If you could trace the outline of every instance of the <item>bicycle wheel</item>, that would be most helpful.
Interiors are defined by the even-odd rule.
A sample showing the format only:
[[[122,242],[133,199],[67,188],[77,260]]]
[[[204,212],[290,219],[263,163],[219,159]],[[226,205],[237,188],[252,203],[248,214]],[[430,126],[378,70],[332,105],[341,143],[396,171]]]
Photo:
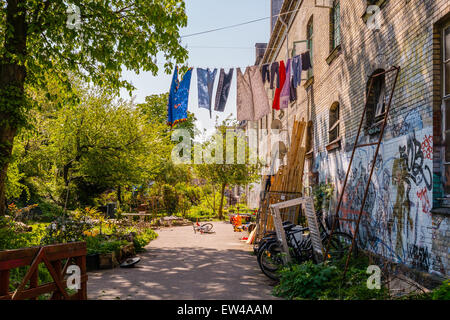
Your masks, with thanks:
[[[263,273],[268,277],[273,280],[279,281],[279,277],[277,271],[281,269],[284,265],[282,257],[283,251],[281,247],[277,242],[273,241],[274,242],[266,242],[261,248],[258,253],[258,259],[257,257],[258,264]]]
[[[333,262],[339,261],[348,254],[350,248],[352,243],[352,236],[344,232],[334,232],[331,238],[330,247],[328,253],[328,260],[335,261]],[[352,250],[352,253],[356,258],[358,249],[356,243]],[[324,243],[327,244],[329,239],[328,235]]]
[[[203,232],[210,232],[213,227],[214,226],[210,223],[206,223],[202,225],[201,228]]]

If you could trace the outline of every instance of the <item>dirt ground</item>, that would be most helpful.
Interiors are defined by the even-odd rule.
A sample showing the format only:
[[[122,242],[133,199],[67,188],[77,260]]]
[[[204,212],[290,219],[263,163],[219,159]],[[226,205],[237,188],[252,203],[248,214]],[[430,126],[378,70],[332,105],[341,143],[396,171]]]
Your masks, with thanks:
[[[235,233],[229,223],[221,222],[214,222],[214,228],[215,234],[194,234],[192,226],[168,228],[157,230],[159,237],[150,243],[146,252],[140,254],[141,260],[134,268],[130,269],[119,268],[90,272],[88,283],[88,299],[106,299],[137,300],[158,299],[171,300],[175,299],[210,300],[218,299],[245,300],[276,299],[271,294],[274,283],[261,273],[255,256],[251,254],[252,247],[239,240],[242,236],[247,236],[247,232]]]

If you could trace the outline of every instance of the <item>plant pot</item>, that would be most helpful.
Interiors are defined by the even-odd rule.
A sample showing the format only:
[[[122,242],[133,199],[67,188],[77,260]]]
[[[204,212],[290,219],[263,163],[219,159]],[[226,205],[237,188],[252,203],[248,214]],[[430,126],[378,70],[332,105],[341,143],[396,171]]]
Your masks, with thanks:
[[[113,253],[100,254],[99,257],[99,268],[102,269],[111,269],[117,267],[119,264],[117,260],[115,252],[111,252]]]
[[[121,262],[125,260],[130,257],[134,256],[136,254],[135,252],[135,248],[133,243],[130,243],[130,244],[123,246],[120,248],[119,253],[117,259],[120,263]]]
[[[97,253],[94,254],[88,254],[86,257],[86,265],[87,271],[99,270],[99,254]]]

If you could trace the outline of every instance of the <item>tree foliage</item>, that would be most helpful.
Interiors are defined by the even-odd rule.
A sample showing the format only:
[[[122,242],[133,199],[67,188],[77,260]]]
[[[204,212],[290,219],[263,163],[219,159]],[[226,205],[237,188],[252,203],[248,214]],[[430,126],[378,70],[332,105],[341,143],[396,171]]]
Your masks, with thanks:
[[[120,186],[144,185],[161,174],[169,162],[169,158],[172,145],[169,137],[166,133],[166,125],[161,123],[149,123],[132,103],[117,99],[106,90],[98,87],[77,87],[81,102],[74,106],[68,106],[58,109],[34,110],[33,129],[23,131],[16,140],[14,151],[17,160],[9,167],[17,170],[9,170],[7,188],[9,196],[17,197],[17,192],[13,193],[19,187],[14,181],[22,182],[24,177],[40,191],[40,195],[49,197],[60,205],[64,204],[68,187],[71,191],[69,199],[81,201],[85,203],[98,193]]]
[[[227,150],[226,131],[237,129],[237,124],[233,121],[226,119],[222,124],[217,127],[217,134],[204,143],[203,147],[208,150],[212,150],[211,156],[215,157],[215,152],[222,150],[223,153],[222,162],[213,161],[210,163],[203,161],[203,163],[194,165],[198,177],[204,179],[210,183],[219,186],[221,197],[219,205],[219,219],[223,219],[223,203],[226,186],[243,186],[256,181],[259,177],[259,171],[260,165],[259,161],[254,164],[250,163],[249,158],[249,147],[245,137],[237,135],[233,137],[234,140],[232,144],[233,150]],[[238,145],[244,145],[245,159],[244,163],[238,162]],[[233,156],[233,163],[227,163],[226,158],[227,152],[232,152]],[[217,135],[223,139],[216,139]]]
[[[172,69],[174,63],[183,63],[187,56],[187,50],[181,46],[179,30],[187,24],[184,0],[73,0],[69,2],[62,0],[7,0],[0,3],[0,215],[4,213],[6,172],[11,158],[14,138],[30,117],[29,110],[39,102],[28,94],[33,89],[45,90],[48,94],[48,98],[57,98],[50,93],[55,85],[60,88],[56,95],[65,97],[64,104],[77,103],[79,99],[71,81],[72,76],[76,76],[86,83],[92,83],[117,93],[122,86],[131,92],[134,86],[121,78],[122,70],[149,71],[156,75],[158,71],[155,55],[162,53],[166,61],[164,67],[167,72]]]

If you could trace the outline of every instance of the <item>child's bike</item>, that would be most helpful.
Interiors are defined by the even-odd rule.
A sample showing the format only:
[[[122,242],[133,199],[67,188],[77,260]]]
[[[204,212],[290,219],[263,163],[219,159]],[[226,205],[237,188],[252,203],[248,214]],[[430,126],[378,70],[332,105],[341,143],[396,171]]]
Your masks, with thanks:
[[[200,232],[201,234],[206,233],[214,233],[214,231],[212,231],[213,225],[210,223],[205,223],[201,225],[197,222],[196,224],[193,224],[194,233]]]

